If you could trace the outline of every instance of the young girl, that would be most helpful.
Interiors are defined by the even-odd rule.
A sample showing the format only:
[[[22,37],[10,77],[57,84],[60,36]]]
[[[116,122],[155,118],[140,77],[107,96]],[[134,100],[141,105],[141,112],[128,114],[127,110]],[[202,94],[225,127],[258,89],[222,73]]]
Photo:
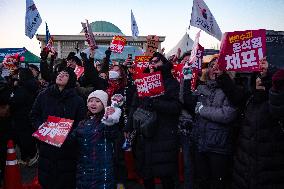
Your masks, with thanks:
[[[114,177],[113,164],[113,140],[115,139],[118,128],[115,124],[119,122],[121,111],[119,108],[113,106],[107,107],[108,95],[107,93],[101,90],[96,90],[89,95],[87,100],[88,116],[86,120],[81,121],[78,127],[74,131],[72,135],[77,141],[79,149],[79,158],[77,168],[77,174],[76,183],[77,189],[113,189],[115,185]]]

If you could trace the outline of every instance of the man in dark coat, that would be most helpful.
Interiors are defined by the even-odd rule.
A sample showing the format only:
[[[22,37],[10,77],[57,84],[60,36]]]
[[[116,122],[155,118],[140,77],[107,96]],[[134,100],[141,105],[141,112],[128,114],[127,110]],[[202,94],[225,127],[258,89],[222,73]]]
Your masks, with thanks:
[[[272,87],[269,91],[269,85],[267,85],[267,81],[271,81],[270,78],[258,78],[256,82],[256,89],[247,106],[244,119],[241,125],[237,151],[235,155],[233,174],[233,180],[232,189],[265,189],[267,188],[280,189],[284,188],[284,109],[284,70],[279,70],[272,76]]]
[[[74,88],[76,84],[76,76],[72,69],[67,68],[59,73],[56,79],[56,84],[52,85],[48,88],[39,94],[34,104],[31,114],[33,125],[36,129],[47,120],[47,116],[54,116],[74,120],[74,122],[71,130],[77,127],[79,121],[83,120],[86,114],[85,106],[83,100],[77,94]],[[77,151],[73,143],[69,140],[68,137],[60,148],[41,142],[39,152],[39,167],[38,169],[39,181],[44,189],[75,189],[76,173],[76,161]]]
[[[19,68],[19,80],[14,82],[15,84],[13,87],[13,92],[11,96],[11,109],[12,127],[16,143],[20,147],[21,157],[21,161],[19,162],[26,164],[30,166],[36,162],[38,156],[36,154],[37,149],[36,148],[36,142],[32,134],[34,131],[29,116],[28,116],[31,110],[39,88],[39,85],[36,79],[35,79],[31,70],[27,68]]]
[[[155,53],[153,58],[155,70],[161,70],[165,89],[165,94],[157,97],[138,99],[136,95],[133,100],[133,102],[128,120],[128,123],[125,129],[127,136],[133,129],[133,114],[137,107],[142,107],[143,109],[155,111],[157,114],[156,130],[153,137],[148,138],[138,131],[137,132],[136,140],[134,150],[137,168],[138,173],[144,178],[144,184],[146,189],[154,189],[154,178],[157,177],[161,178],[162,184],[164,189],[174,189],[174,178],[177,174],[178,140],[177,132],[178,126],[178,120],[181,109],[181,105],[179,101],[179,84],[177,80],[172,77],[171,70],[172,66],[164,56],[159,53]]]

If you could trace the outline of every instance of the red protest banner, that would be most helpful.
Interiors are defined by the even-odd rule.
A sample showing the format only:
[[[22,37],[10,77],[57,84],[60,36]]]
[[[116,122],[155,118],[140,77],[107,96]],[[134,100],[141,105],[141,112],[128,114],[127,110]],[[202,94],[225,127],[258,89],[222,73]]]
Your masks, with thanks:
[[[201,70],[201,66],[203,57],[204,47],[203,47],[199,44],[199,40],[201,29],[196,35],[195,42],[194,40],[193,48],[191,54],[191,55],[188,61],[188,65],[191,65],[192,70]]]
[[[25,58],[25,57],[18,55],[20,54],[17,54],[13,55],[9,55],[5,56],[5,57],[2,63],[4,68],[5,68],[10,71],[13,71],[17,69],[17,65],[15,65],[19,62],[23,62]]]
[[[135,74],[142,73],[143,73],[143,72],[149,65],[150,60],[151,56],[135,56],[134,65],[134,70]]]
[[[122,53],[123,50],[126,43],[126,38],[125,38],[121,36],[114,36],[111,43],[110,47],[111,51],[115,52],[116,53]]]
[[[229,32],[225,33],[221,43],[220,55],[218,59],[218,63],[220,67],[220,69],[224,70],[233,71],[247,71],[245,72],[259,71],[260,67],[259,66],[259,60],[263,58],[266,53],[266,32],[263,28],[259,30],[251,30],[241,31]]]
[[[138,96],[141,97],[153,97],[162,95],[165,91],[161,73],[159,70],[158,72],[150,73],[141,73],[136,75],[135,83],[137,88]]]
[[[183,70],[184,64],[173,64],[173,68],[172,73],[173,77],[179,81],[180,82],[183,77]]]
[[[146,37],[147,41],[147,46],[145,55],[148,56],[153,56],[153,54],[157,51],[158,47],[159,40],[159,36],[153,35],[149,35]]]
[[[83,67],[76,65],[75,70],[74,71],[77,77],[78,80],[80,77],[84,72],[84,67]]]
[[[43,123],[36,132],[31,135],[42,141],[55,146],[57,147],[61,147],[61,146],[64,142],[67,136],[71,129],[72,125],[74,121],[69,119],[61,118],[53,116],[48,116],[47,122]]]

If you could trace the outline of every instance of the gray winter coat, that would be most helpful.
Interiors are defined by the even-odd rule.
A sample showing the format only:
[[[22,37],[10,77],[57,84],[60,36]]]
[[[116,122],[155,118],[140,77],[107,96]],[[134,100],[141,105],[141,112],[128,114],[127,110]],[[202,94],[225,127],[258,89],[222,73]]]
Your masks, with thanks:
[[[195,95],[197,95],[198,101],[202,103],[203,107],[200,111],[196,116],[195,124],[194,124],[192,132],[193,141],[197,146],[199,152],[212,152],[222,154],[230,154],[232,150],[232,139],[231,135],[232,133],[232,129],[229,124],[235,119],[237,115],[237,110],[229,102],[223,91],[217,85],[216,81],[208,81],[206,85],[200,85],[197,89]]]

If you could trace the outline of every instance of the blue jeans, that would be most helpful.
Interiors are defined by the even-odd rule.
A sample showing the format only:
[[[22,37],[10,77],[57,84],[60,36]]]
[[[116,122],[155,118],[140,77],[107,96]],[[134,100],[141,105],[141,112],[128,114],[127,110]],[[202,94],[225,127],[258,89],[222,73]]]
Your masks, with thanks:
[[[188,136],[181,135],[180,137],[180,141],[182,148],[183,152],[184,164],[184,189],[193,189],[193,171],[192,154],[192,147]]]

